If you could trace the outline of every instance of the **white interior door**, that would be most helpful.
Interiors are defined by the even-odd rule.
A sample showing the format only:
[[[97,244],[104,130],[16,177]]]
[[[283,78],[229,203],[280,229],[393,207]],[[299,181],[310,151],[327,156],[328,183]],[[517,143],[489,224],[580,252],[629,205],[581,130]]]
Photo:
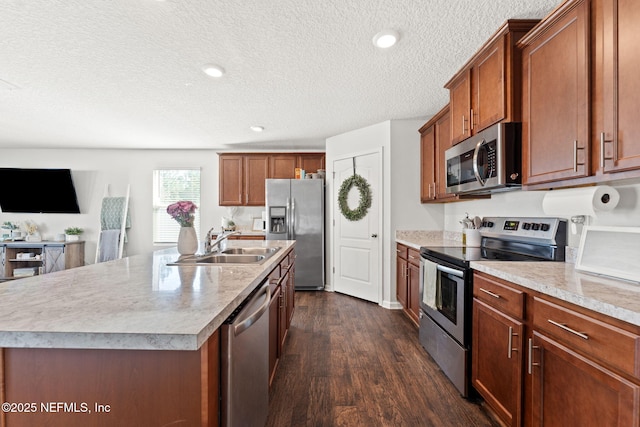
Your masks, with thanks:
[[[372,203],[365,217],[358,221],[349,221],[341,213],[337,202],[339,190],[344,180],[353,175],[354,171],[354,158],[341,159],[334,161],[333,200],[332,199],[334,224],[333,231],[333,254],[335,271],[333,279],[335,291],[378,303],[381,299],[381,265],[382,265],[380,244],[382,236],[380,235],[381,203],[381,152],[355,156],[356,173],[365,178],[371,187]],[[348,206],[352,209],[358,208],[359,200],[359,190],[354,186],[351,190],[348,197]]]

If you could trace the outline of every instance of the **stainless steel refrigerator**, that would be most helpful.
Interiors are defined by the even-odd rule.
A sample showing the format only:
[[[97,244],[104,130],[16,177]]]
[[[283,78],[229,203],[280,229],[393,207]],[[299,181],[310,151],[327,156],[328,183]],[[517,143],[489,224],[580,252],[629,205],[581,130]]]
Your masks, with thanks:
[[[266,236],[267,240],[296,240],[295,283],[295,290],[319,290],[324,289],[325,280],[324,245],[325,238],[324,201],[325,187],[323,179],[266,179],[266,197],[267,225]]]

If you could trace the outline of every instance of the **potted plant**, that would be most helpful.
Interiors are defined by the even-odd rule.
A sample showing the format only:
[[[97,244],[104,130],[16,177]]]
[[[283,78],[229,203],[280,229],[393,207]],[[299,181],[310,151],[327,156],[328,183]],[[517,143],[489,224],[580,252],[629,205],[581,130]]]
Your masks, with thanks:
[[[23,223],[23,227],[27,233],[26,240],[30,242],[39,242],[42,240],[40,235],[38,231],[38,226],[32,221],[26,221]]]
[[[13,233],[16,233],[19,227],[10,221],[5,221],[0,227],[1,227],[3,231],[1,236],[3,240],[6,239],[10,239],[8,238],[15,237]]]
[[[82,228],[74,227],[70,227],[65,229],[66,241],[77,241],[79,240],[79,236],[83,233],[83,229]]]

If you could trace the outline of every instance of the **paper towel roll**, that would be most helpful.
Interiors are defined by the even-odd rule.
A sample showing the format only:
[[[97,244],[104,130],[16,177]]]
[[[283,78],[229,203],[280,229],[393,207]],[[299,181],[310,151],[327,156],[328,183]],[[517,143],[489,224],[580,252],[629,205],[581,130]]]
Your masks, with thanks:
[[[618,204],[620,197],[618,192],[615,188],[605,185],[599,186],[585,187],[562,190],[553,190],[546,193],[543,199],[542,206],[545,214],[552,215],[596,215],[600,212],[605,212],[612,211]]]

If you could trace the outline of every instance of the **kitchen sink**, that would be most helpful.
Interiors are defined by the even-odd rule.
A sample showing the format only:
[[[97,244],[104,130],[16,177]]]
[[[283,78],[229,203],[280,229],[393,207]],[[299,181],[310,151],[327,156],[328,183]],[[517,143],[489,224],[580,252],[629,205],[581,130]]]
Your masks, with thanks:
[[[222,265],[229,264],[260,264],[273,255],[281,248],[277,247],[273,248],[251,247],[245,248],[230,248],[218,253],[180,257],[176,262],[166,264],[172,266],[186,266],[190,265],[199,266]]]
[[[268,248],[262,247],[250,247],[244,248],[241,247],[237,248],[230,248],[222,251],[221,254],[229,254],[252,255],[268,255],[272,254],[276,252],[281,248],[277,247],[272,247]]]

